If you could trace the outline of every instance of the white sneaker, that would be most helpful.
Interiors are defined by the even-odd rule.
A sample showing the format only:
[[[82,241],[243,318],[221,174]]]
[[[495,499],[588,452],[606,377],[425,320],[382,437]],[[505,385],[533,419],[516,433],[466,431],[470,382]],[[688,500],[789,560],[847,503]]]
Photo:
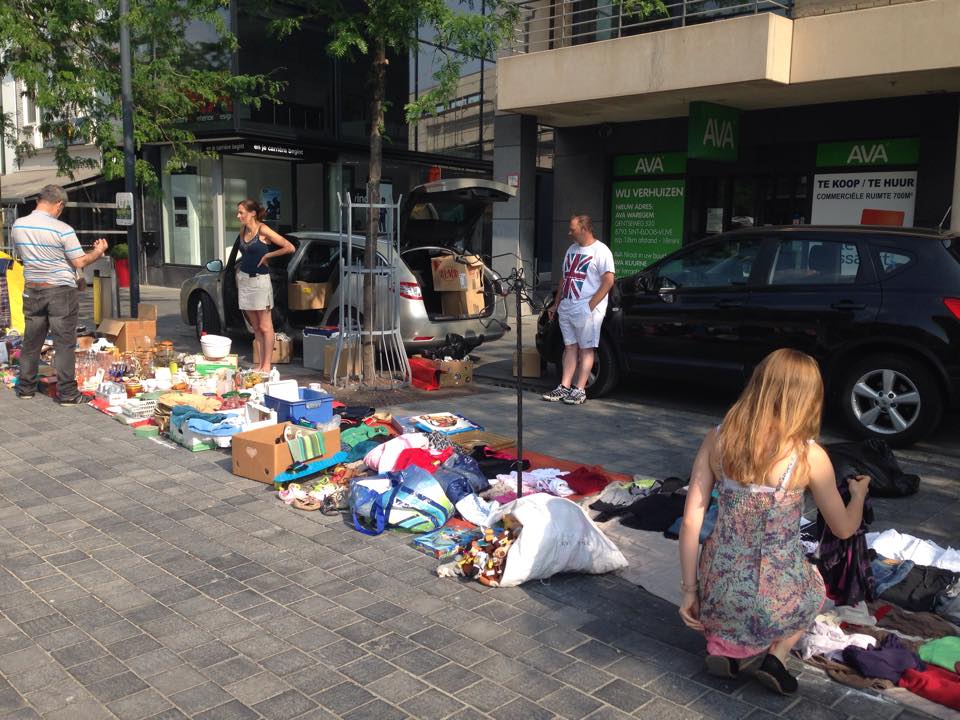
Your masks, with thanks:
[[[571,392],[571,389],[559,384],[555,389],[542,395],[542,399],[549,402],[556,402],[565,400]]]
[[[586,403],[586,394],[585,390],[576,387],[571,389],[565,398],[563,398],[563,403],[571,405],[580,405]]]

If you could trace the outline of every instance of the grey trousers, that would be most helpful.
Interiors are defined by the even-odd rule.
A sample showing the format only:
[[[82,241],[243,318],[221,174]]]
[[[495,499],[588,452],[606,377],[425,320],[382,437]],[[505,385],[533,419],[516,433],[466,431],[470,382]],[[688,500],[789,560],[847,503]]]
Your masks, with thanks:
[[[79,393],[75,376],[75,358],[76,332],[79,310],[78,288],[69,286],[57,286],[45,288],[36,288],[25,286],[23,293],[23,307],[25,319],[25,333],[21,352],[18,393],[34,393],[37,388],[40,352],[49,331],[52,335],[56,354],[55,360],[58,382],[58,391],[61,399],[74,399]]]

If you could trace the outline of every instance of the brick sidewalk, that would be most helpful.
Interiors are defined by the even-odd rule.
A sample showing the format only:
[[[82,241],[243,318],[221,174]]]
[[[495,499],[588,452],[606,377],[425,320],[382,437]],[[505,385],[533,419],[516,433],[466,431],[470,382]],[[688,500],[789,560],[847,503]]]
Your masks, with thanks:
[[[702,639],[681,626],[674,607],[617,576],[572,576],[513,589],[488,589],[476,583],[434,577],[435,561],[410,548],[402,534],[367,539],[337,518],[291,510],[278,503],[269,488],[231,475],[228,455],[217,452],[193,453],[133,437],[126,427],[88,408],[61,408],[42,396],[26,402],[0,389],[0,717],[83,720],[197,717],[209,720],[312,718],[518,718],[767,718],[911,718],[923,716],[804,673],[800,697],[785,699],[767,694],[750,681],[720,682],[702,674]]]

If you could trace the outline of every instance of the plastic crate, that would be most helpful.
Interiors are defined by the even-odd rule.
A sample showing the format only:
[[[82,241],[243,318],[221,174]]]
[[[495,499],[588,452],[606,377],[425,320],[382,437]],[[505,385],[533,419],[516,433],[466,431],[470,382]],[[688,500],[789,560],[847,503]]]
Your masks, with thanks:
[[[305,420],[315,423],[323,423],[329,421],[333,415],[332,403],[334,398],[326,393],[307,388],[299,387],[298,392],[299,400],[295,401],[286,400],[266,395],[264,399],[264,404],[277,412],[277,421],[297,423],[301,420]]]
[[[144,400],[135,398],[131,398],[122,404],[122,412],[125,416],[138,419],[146,419],[151,417],[155,414],[157,404],[155,400]]]

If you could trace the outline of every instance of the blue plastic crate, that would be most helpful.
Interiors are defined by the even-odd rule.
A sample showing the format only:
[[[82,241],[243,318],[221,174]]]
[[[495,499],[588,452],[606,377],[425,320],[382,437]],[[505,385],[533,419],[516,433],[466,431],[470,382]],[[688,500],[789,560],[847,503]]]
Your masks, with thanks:
[[[329,394],[299,386],[298,391],[299,401],[289,401],[267,395],[264,399],[267,407],[276,411],[278,422],[284,422],[289,421],[293,423],[305,420],[315,423],[323,423],[329,421],[333,415],[332,403],[334,398]]]

